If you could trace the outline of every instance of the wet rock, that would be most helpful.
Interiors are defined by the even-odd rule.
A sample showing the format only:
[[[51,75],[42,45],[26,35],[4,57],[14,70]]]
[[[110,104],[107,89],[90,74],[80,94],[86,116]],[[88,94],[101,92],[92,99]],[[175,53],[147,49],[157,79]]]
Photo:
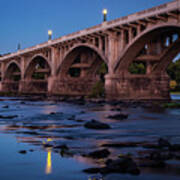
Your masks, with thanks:
[[[86,112],[85,111],[81,111],[80,114],[85,114]]]
[[[170,147],[171,145],[169,141],[165,139],[161,138],[158,140],[158,144],[161,148],[166,147]]]
[[[118,173],[128,173],[134,175],[139,175],[140,173],[140,171],[133,159],[129,157],[122,157],[116,160],[110,160],[112,159],[107,160],[106,165],[105,167],[101,168],[93,168],[85,169],[84,172],[89,173],[99,173],[103,174]]]
[[[61,157],[73,157],[74,155],[74,153],[68,149],[64,148],[62,148],[60,152]]]
[[[140,170],[138,169],[137,165],[132,158],[128,157],[122,157],[116,160],[108,160],[106,163],[107,166],[106,166],[104,170],[107,172],[112,173],[128,173],[136,175],[140,174]]]
[[[173,157],[172,153],[171,153],[168,151],[163,151],[165,152],[161,151],[154,151],[150,153],[149,158],[150,160],[154,160],[161,161],[172,159]]]
[[[19,153],[22,154],[26,154],[28,152],[25,150],[20,150]]]
[[[106,118],[118,120],[123,120],[128,118],[128,114],[120,113],[122,114],[111,115]]]
[[[45,148],[49,148],[54,146],[51,144],[43,144],[44,149]]]
[[[90,168],[83,170],[83,172],[91,174],[95,174],[100,173],[101,169],[102,168]]]
[[[34,152],[34,150],[32,149],[28,150],[31,152]]]
[[[141,146],[144,148],[151,149],[159,149],[161,147],[156,143],[145,143]]]
[[[170,146],[169,149],[171,151],[180,151],[180,144],[174,144]]]
[[[103,144],[102,147],[112,147],[117,148],[130,147],[136,147],[140,144],[136,142],[120,142],[122,143],[117,143]]]
[[[84,120],[80,119],[76,119],[76,122],[84,122]]]
[[[173,156],[176,160],[180,160],[180,153],[179,152],[175,152],[174,151]]]
[[[102,123],[98,121],[94,120],[92,120],[84,124],[84,127],[90,129],[100,129],[98,130],[110,129],[111,128],[108,124]]]
[[[147,159],[143,159],[139,162],[139,166],[141,167],[156,168],[163,168],[167,165],[166,164],[164,161],[160,160],[153,160]]]
[[[115,108],[111,109],[111,111],[122,111],[122,109],[120,108]]]
[[[108,149],[104,149],[96,151],[90,153],[84,156],[90,157],[96,159],[107,158],[110,154],[110,153]]]
[[[73,115],[67,119],[70,120],[75,120],[75,117],[77,116]]]
[[[55,113],[57,112],[51,112],[48,114],[53,115],[57,114]]]
[[[0,119],[13,119],[19,117],[16,115],[12,115],[6,116],[0,115]]]
[[[24,104],[22,105],[27,104],[23,101],[21,101],[20,104]]]
[[[59,149],[69,150],[68,146],[65,144],[61,144],[63,145],[58,145],[54,146],[54,148]]]
[[[3,105],[5,106],[1,107],[6,109],[10,107],[8,105]]]

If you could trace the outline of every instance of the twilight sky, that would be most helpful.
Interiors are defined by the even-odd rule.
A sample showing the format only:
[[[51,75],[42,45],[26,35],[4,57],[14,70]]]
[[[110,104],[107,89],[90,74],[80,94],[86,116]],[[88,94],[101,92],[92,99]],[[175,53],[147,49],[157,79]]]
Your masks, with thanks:
[[[102,9],[107,7],[108,11],[108,20],[116,19],[122,16],[128,15],[144,9],[150,8],[154,6],[169,2],[172,0],[0,0],[0,15],[1,19],[0,38],[0,54],[16,51],[18,43],[20,43],[22,49],[28,47],[47,41],[48,38],[47,33],[48,29],[53,29],[53,38],[57,38],[64,35],[98,24],[102,23]]]

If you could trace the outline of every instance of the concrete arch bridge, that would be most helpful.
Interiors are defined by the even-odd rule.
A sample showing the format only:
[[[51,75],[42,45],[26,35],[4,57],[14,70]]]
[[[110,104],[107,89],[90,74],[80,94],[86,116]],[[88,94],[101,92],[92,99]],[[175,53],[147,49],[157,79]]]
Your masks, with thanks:
[[[52,95],[72,95],[74,96],[89,95],[92,89],[101,78],[99,71],[100,67],[104,64],[108,67],[108,71],[104,79],[105,87],[106,97],[110,99],[169,99],[169,78],[166,72],[167,67],[177,55],[180,51],[180,0],[176,0],[171,2],[124,17],[103,23],[50,41],[0,57],[0,72],[1,76],[0,91],[26,93],[46,93]],[[142,63],[145,68],[144,74],[132,74],[129,69],[133,63]]]

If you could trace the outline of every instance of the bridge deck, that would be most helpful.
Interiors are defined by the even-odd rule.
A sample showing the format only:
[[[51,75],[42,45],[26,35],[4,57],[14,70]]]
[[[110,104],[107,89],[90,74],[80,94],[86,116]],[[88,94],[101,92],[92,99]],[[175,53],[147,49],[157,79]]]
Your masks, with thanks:
[[[66,41],[72,40],[80,37],[84,37],[91,34],[95,33],[99,34],[103,34],[104,31],[114,28],[118,27],[120,31],[123,25],[129,25],[132,23],[138,23],[139,20],[143,20],[147,18],[153,17],[159,15],[169,12],[175,11],[177,10],[179,11],[180,4],[180,0],[176,0],[171,2],[158,6],[145,10],[139,12],[123,17],[110,21],[106,22],[102,22],[104,23],[85,29],[68,35],[66,35],[54,40],[45,42],[46,43],[39,44],[35,46],[31,47],[21,50],[18,51],[2,57],[0,57],[0,61],[4,61],[4,60],[18,56],[41,49],[50,47],[54,45],[62,43]]]

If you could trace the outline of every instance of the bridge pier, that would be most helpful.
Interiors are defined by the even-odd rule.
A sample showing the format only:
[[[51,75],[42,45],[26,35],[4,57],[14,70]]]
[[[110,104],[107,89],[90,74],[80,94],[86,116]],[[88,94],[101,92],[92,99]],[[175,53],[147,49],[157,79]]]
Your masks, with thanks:
[[[124,99],[131,100],[168,100],[170,99],[169,86],[169,79],[168,75],[165,74],[161,75],[141,75],[121,74],[113,74],[111,75],[106,75],[105,87],[107,100],[108,99],[113,100],[126,100]]]

